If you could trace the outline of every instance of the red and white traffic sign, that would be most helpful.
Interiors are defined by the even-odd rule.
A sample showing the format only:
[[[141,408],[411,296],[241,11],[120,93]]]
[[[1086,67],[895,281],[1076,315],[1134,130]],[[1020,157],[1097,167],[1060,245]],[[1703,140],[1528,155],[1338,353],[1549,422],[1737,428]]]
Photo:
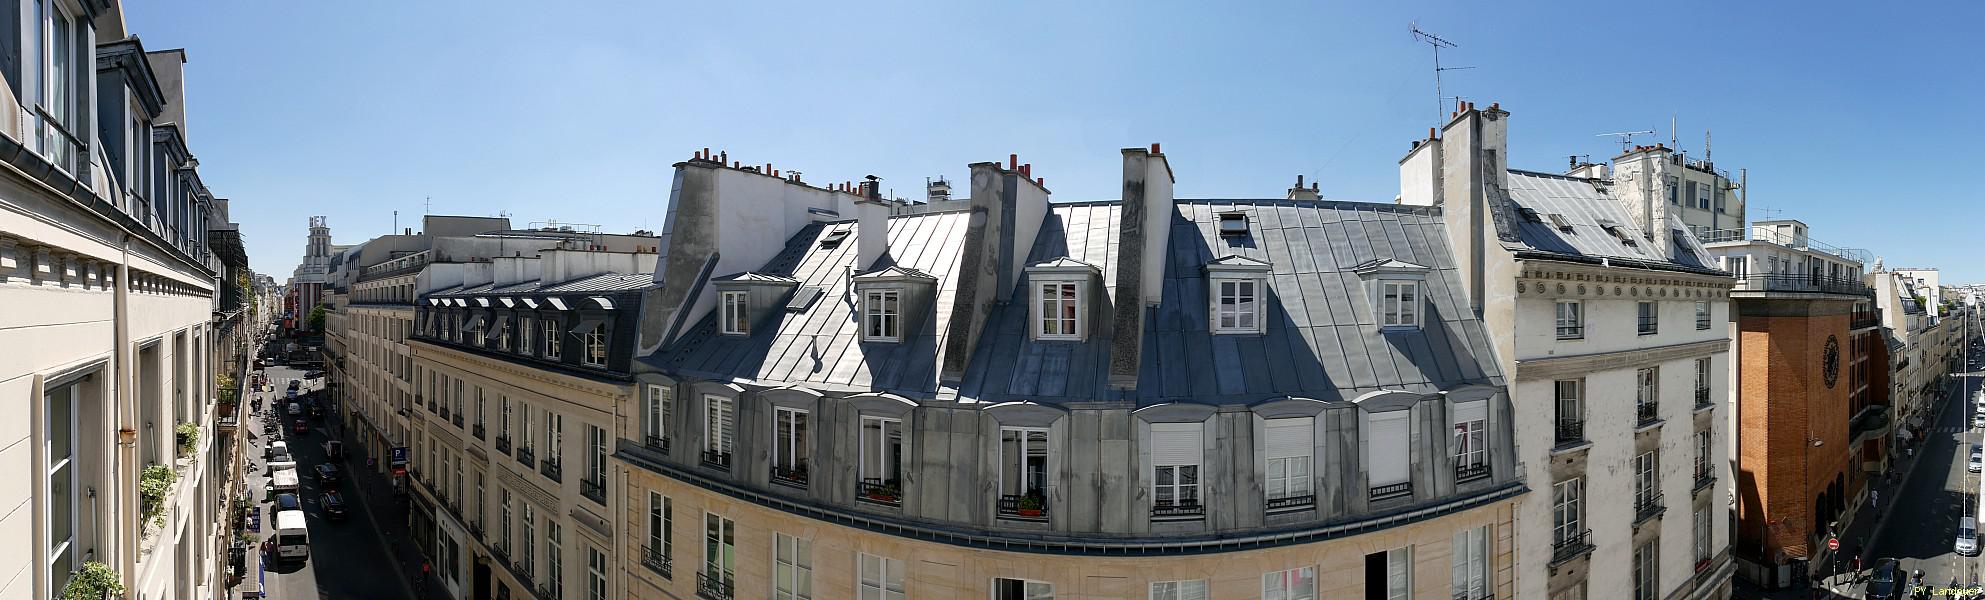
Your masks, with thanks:
[[[1830,538],[1828,541],[1828,549],[1837,551],[1840,548],[1840,544],[1838,538]]]

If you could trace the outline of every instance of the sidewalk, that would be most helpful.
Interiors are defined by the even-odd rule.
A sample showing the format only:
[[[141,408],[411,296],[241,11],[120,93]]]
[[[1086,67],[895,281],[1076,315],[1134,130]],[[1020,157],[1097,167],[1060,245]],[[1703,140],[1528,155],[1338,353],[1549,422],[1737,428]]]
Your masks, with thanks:
[[[338,422],[339,438],[345,444],[351,482],[356,482],[355,491],[362,495],[369,514],[391,553],[400,579],[407,582],[414,598],[424,598],[413,590],[426,589],[428,597],[443,598],[442,586],[438,576],[429,573],[424,588],[415,584],[415,578],[421,577],[421,566],[426,559],[413,542],[408,521],[409,497],[394,494],[391,483],[365,462],[375,458],[380,461],[388,460],[385,456],[373,457],[366,452],[364,445],[355,440],[350,427]],[[338,421],[335,415],[326,420]]]

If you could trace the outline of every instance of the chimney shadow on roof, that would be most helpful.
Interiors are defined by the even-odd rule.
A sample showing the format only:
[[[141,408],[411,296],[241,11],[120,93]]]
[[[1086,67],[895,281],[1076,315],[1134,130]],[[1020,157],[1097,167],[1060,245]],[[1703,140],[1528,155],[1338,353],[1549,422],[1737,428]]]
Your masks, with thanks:
[[[1437,303],[1429,301],[1423,303],[1422,325],[1415,330],[1386,332],[1380,334],[1405,360],[1406,364],[1394,364],[1401,369],[1402,380],[1407,375],[1403,369],[1409,365],[1427,382],[1437,389],[1447,389],[1467,383],[1488,383],[1491,374],[1485,371],[1484,366],[1494,364],[1479,359],[1468,341],[1468,321],[1450,321]],[[1474,365],[1475,377],[1468,376],[1469,368],[1465,365]]]
[[[1334,381],[1316,349],[1323,330],[1334,326],[1328,320],[1327,298],[1305,298],[1300,285],[1290,289],[1277,288],[1277,284],[1318,277],[1318,273],[1297,274],[1294,264],[1272,264],[1258,296],[1261,333],[1214,334],[1218,292],[1205,269],[1206,264],[1230,255],[1261,256],[1256,235],[1224,236],[1218,231],[1221,210],[1205,212],[1206,221],[1195,220],[1195,211],[1184,210],[1174,217],[1165,261],[1163,301],[1146,323],[1140,361],[1138,393],[1140,405],[1175,400],[1203,403],[1247,402],[1290,396],[1328,400],[1343,397],[1339,382]],[[1306,314],[1324,314],[1325,323],[1307,319],[1309,326],[1299,325],[1286,299],[1300,299]]]

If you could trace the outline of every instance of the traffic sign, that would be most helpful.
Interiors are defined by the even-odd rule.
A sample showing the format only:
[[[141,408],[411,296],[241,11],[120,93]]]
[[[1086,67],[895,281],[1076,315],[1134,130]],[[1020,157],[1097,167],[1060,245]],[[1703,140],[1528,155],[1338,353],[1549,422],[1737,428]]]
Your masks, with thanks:
[[[1837,551],[1840,547],[1840,543],[1837,537],[1828,539],[1828,546],[1829,550]]]
[[[408,464],[409,447],[392,447],[390,450],[390,464],[395,466]]]

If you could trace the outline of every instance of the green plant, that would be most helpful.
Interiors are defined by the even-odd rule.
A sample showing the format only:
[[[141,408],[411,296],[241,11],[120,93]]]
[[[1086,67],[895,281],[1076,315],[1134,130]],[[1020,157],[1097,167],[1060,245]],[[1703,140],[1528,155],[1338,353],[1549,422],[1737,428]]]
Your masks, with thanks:
[[[139,485],[141,503],[141,510],[146,518],[157,517],[162,510],[165,499],[177,477],[168,465],[152,465],[142,470]]]
[[[190,422],[179,423],[175,428],[177,443],[181,454],[191,453],[196,448],[199,435],[199,424]]]
[[[1031,493],[1020,498],[1018,503],[1018,507],[1023,510],[1038,510],[1042,508],[1044,499],[1041,495]]]
[[[85,563],[80,570],[75,572],[69,582],[62,590],[62,598],[66,600],[99,600],[105,596],[122,594],[126,588],[120,581],[118,575],[105,564],[100,562],[91,561]]]

